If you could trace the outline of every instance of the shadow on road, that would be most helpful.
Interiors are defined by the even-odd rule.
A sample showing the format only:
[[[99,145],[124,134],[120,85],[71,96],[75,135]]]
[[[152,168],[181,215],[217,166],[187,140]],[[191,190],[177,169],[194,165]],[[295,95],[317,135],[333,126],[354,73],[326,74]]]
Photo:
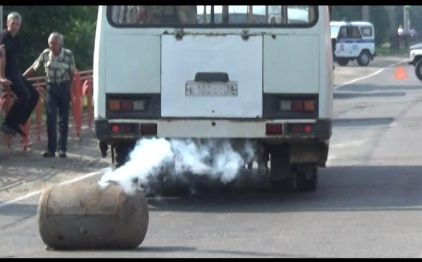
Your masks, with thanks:
[[[142,245],[134,249],[109,249],[111,248],[103,249],[93,249],[91,250],[87,249],[83,249],[61,250],[51,250],[51,252],[65,253],[84,252],[96,252],[100,251],[104,253],[109,252],[113,253],[116,252],[120,252],[124,251],[125,253],[130,252],[137,252],[141,253],[148,252],[169,253],[176,252],[192,252],[197,250],[198,249],[194,247],[174,246],[162,246],[158,247],[150,246],[142,246]]]
[[[334,99],[350,99],[354,98],[371,97],[377,98],[384,97],[391,97],[406,96],[406,93],[404,92],[379,92],[367,93],[347,92],[343,92],[339,93],[334,93],[333,95]]]
[[[375,57],[374,60],[370,61],[369,65],[364,67],[363,66],[359,66],[357,62],[355,61],[350,61],[347,66],[340,66],[338,63],[334,62],[334,66],[337,68],[382,68],[387,67],[391,65],[401,63],[405,64],[407,63],[408,57],[402,56],[396,56],[394,57]]]
[[[347,127],[366,126],[373,126],[386,125],[390,125],[394,120],[394,118],[390,117],[380,117],[376,118],[341,118],[333,119],[333,127]]]
[[[335,90],[338,91],[350,91],[355,92],[352,94],[360,94],[362,95],[366,93],[377,91],[382,91],[376,94],[380,95],[379,96],[387,94],[390,94],[386,92],[393,91],[399,91],[400,96],[404,92],[400,92],[401,91],[405,91],[422,90],[422,85],[415,86],[411,85],[381,85],[359,84],[347,84],[349,85],[340,86]],[[335,93],[335,97],[341,94],[343,93]],[[373,96],[373,94],[369,94],[367,95]],[[363,94],[361,93],[356,93],[359,92],[363,92]],[[386,93],[381,93],[384,92]]]
[[[412,210],[420,212],[422,208],[422,166],[331,166],[319,169],[319,188],[314,192],[306,192],[282,191],[281,189],[272,187],[267,176],[255,177],[253,172],[246,175],[240,175],[236,180],[229,184],[215,183],[200,186],[192,184],[190,188],[170,194],[165,193],[161,196],[148,197],[149,212],[191,212],[214,213],[275,213],[290,212],[377,211],[385,211]],[[27,217],[36,215],[37,205],[23,204],[19,202],[0,208],[0,216],[20,216]]]
[[[320,170],[318,191],[304,193],[275,191],[269,184],[268,179],[240,179],[235,183],[203,191],[196,189],[189,191],[192,193],[179,196],[157,197],[148,198],[150,206],[150,212],[161,211],[188,212],[209,212],[213,213],[238,212],[267,212],[271,213],[286,212],[296,212],[313,211],[317,212],[330,211],[342,211],[407,210],[412,209],[420,211],[422,203],[422,192],[421,188],[422,180],[422,166],[332,166]]]

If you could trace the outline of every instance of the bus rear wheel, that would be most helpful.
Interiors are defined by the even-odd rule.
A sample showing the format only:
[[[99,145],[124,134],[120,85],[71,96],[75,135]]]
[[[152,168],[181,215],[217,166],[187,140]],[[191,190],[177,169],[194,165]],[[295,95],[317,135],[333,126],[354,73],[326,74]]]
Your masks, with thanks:
[[[111,147],[112,156],[112,163],[113,169],[116,169],[124,165],[129,159],[129,154],[132,150],[134,146],[133,144],[124,142],[119,142],[115,144],[114,143]]]
[[[274,191],[289,191],[293,189],[292,172],[292,166],[289,160],[290,159],[289,154],[289,147],[287,144],[272,146],[270,150],[270,175],[271,185]]]
[[[318,172],[317,165],[315,164],[301,164],[299,165],[295,165],[293,169],[296,177],[296,191],[301,192],[309,192],[314,191],[317,189],[318,179]]]

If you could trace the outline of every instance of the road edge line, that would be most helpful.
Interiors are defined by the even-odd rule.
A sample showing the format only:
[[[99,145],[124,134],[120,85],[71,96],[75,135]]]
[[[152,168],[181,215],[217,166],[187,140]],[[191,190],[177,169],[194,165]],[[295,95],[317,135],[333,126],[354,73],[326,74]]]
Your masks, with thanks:
[[[24,200],[42,193],[44,191],[42,190],[38,190],[26,194],[26,195],[7,201],[0,203],[0,208],[2,208],[10,205],[20,201]],[[57,184],[61,185],[64,185],[73,183],[98,175],[102,173],[102,171],[95,171],[75,178],[70,180],[64,181]]]
[[[378,70],[378,71],[375,72],[366,76],[360,78],[354,79],[343,84],[342,84],[335,86],[334,85],[334,89],[348,85],[361,80],[372,77],[380,73],[386,69],[403,63],[409,60],[408,58],[405,59],[399,62],[389,65],[388,66]]]

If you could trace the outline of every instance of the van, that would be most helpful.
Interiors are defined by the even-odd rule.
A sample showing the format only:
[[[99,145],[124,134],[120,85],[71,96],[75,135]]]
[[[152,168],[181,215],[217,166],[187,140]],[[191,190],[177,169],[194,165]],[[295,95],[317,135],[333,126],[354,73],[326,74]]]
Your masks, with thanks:
[[[415,69],[415,74],[420,81],[422,81],[422,43],[420,43],[410,46],[410,58],[408,62],[408,64],[413,65]]]
[[[283,189],[291,187],[298,191],[316,191],[318,168],[326,166],[332,127],[333,101],[333,63],[329,21],[329,10],[328,6],[249,5],[147,6],[116,6],[100,6],[96,31],[93,72],[94,82],[94,113],[95,131],[102,157],[110,147],[112,163],[115,169],[125,165],[138,139],[146,138],[185,139],[200,144],[210,141],[220,142],[229,141],[234,149],[243,148],[245,143],[251,142],[257,146],[257,156],[254,160],[268,172],[273,186]],[[191,11],[183,12],[188,6]],[[248,159],[243,159],[251,167]]]
[[[364,21],[344,22],[346,21],[331,21],[330,23],[332,44],[333,46],[333,59],[341,66],[346,66],[350,61],[354,61],[355,59],[360,66],[367,66],[374,58],[376,54],[375,46],[374,27],[372,23]]]

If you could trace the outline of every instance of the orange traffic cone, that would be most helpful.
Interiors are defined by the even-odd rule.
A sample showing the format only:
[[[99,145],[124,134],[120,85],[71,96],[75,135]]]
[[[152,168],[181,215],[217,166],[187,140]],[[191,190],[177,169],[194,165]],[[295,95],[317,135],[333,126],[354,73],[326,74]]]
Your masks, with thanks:
[[[407,78],[407,75],[403,67],[404,66],[399,66],[396,71],[395,75],[395,79],[403,79]]]

